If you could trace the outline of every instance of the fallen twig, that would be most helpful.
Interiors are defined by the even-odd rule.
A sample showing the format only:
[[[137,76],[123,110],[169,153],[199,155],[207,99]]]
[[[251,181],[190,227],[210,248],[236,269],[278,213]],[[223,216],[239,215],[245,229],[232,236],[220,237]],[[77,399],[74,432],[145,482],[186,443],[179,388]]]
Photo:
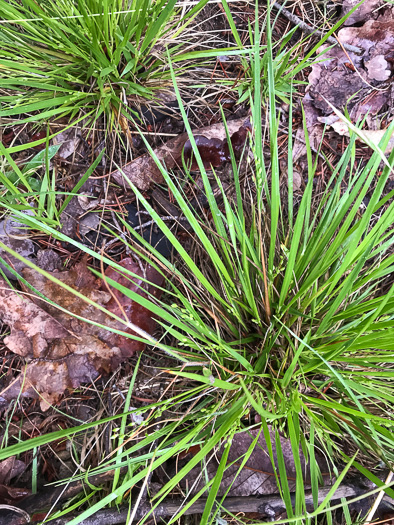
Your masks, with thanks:
[[[176,500],[165,501],[156,507],[153,512],[150,502],[140,502],[136,510],[133,506],[125,505],[119,508],[114,508],[102,510],[97,512],[92,516],[80,522],[81,525],[113,525],[124,524],[132,510],[134,513],[134,521],[138,521],[150,514],[152,518],[157,518],[174,515],[184,507],[186,501],[178,499]],[[229,512],[256,512],[261,514],[262,516],[271,517],[285,511],[285,504],[280,496],[276,495],[268,495],[260,497],[251,496],[247,497],[230,497],[225,499],[223,503],[223,508]],[[331,501],[337,501],[343,498],[351,498],[356,496],[367,495],[368,489],[350,484],[344,484],[338,488],[331,498]],[[205,499],[200,499],[182,512],[186,515],[201,514],[204,510],[207,500]],[[69,516],[46,522],[46,525],[66,525],[75,516]],[[318,500],[320,504],[331,489],[331,487],[324,487],[319,492]],[[305,501],[307,506],[313,507],[313,499],[312,492],[305,493]],[[295,501],[294,493],[291,498],[293,504]]]
[[[160,217],[161,220],[166,221],[187,221],[186,217],[175,216],[169,215],[171,216],[164,216]],[[140,230],[153,224],[157,224],[155,220],[149,220],[151,221],[146,222],[135,227],[134,228],[135,231]]]
[[[366,518],[365,523],[366,525],[371,523],[378,508],[385,494],[383,490],[380,491],[382,492],[379,492],[377,497],[371,509]],[[389,484],[392,480],[394,473],[393,471],[390,471],[385,481],[385,485]]]
[[[74,497],[82,492],[87,485],[85,479],[80,481],[70,482],[69,484],[56,487],[47,487],[39,493],[26,498],[12,507],[13,513],[20,511],[24,515],[11,517],[11,513],[3,514],[3,512],[0,513],[0,525],[13,525],[19,523],[29,523],[27,518],[31,517],[30,522],[34,522],[34,514],[42,510],[52,508],[54,510],[59,507],[61,503]],[[89,483],[93,485],[98,486],[105,482],[112,481],[114,474],[113,470],[101,474],[90,476],[88,478]],[[127,471],[127,467],[122,467],[121,472],[122,474]],[[25,521],[22,520],[27,517]]]
[[[320,37],[324,37],[325,33],[319,30],[312,27],[307,24],[297,16],[288,10],[282,5],[276,2],[272,5],[276,9],[291,22],[296,25],[304,32],[308,34],[315,35]],[[362,49],[352,45],[341,42],[332,36],[329,36],[326,41],[332,44],[339,45],[348,51],[358,54],[362,54]]]

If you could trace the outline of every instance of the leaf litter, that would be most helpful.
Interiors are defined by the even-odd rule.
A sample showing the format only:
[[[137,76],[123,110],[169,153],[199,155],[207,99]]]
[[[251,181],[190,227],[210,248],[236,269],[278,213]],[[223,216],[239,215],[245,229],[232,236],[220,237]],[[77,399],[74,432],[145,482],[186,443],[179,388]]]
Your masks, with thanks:
[[[31,493],[30,489],[23,488],[11,487],[10,484],[13,479],[22,475],[26,471],[27,465],[22,461],[18,460],[15,456],[12,456],[0,462],[0,504],[12,504],[22,499]]]
[[[268,451],[264,436],[258,428],[235,434],[232,440],[228,457],[226,469],[217,496],[237,497],[244,497],[254,495],[261,495],[278,493],[278,489],[273,466]],[[188,486],[192,494],[199,492],[216,474],[225,447],[221,447],[205,466],[205,477],[201,476],[201,466],[196,467],[189,472],[182,482],[183,487]],[[290,490],[294,492],[296,484],[296,467],[290,439],[279,436],[281,448],[285,465]],[[321,453],[315,456],[316,466],[321,470],[323,483],[332,484],[332,478],[329,474],[327,462]],[[309,468],[307,461],[300,446],[299,456],[305,484],[310,483]],[[276,470],[278,467],[278,453],[275,443],[275,429],[269,428],[270,436],[273,448],[273,456]],[[243,469],[238,472],[241,463],[252,443],[258,436],[257,442]]]
[[[40,293],[58,305],[61,309],[33,295],[26,296],[10,288],[4,280],[0,280],[0,316],[10,328],[10,335],[5,337],[4,343],[10,351],[25,358],[27,363],[19,376],[0,393],[0,407],[6,405],[21,394],[27,397],[40,398],[41,410],[45,410],[52,404],[57,403],[67,390],[78,388],[81,384],[92,382],[101,374],[108,374],[113,371],[124,361],[146,347],[144,342],[111,332],[107,328],[137,335],[130,328],[125,329],[124,324],[38,273],[26,267],[22,272],[24,278]],[[118,316],[126,319],[150,335],[157,325],[148,310],[93,275],[88,268],[85,261],[81,261],[68,271],[51,274],[90,300]],[[130,257],[119,262],[121,266],[137,275],[133,280],[109,267],[104,275],[146,298],[159,296],[163,278],[152,266],[136,262]],[[97,324],[87,323],[85,319]],[[155,284],[146,284],[145,280]]]
[[[29,233],[23,225],[22,223],[11,219],[5,219],[0,222],[0,241],[5,245],[27,259],[31,261],[31,255],[35,253],[34,244],[29,237]],[[0,247],[0,258],[4,260],[6,264],[13,268],[18,274],[26,264],[14,257]],[[0,260],[0,270],[10,279],[16,279],[15,274],[10,271],[6,266],[2,265]]]
[[[394,19],[389,19],[368,21],[361,27],[348,27],[340,30],[338,36],[343,43],[350,43],[359,47],[364,51],[361,55],[344,51],[337,47],[328,50],[324,55],[324,61],[312,66],[312,71],[309,77],[310,89],[309,91],[315,107],[321,110],[324,115],[333,113],[328,101],[340,110],[347,108],[352,118],[356,120],[363,117],[368,111],[376,114],[390,99],[390,86],[382,85],[392,74],[392,65],[391,61],[394,45]],[[365,104],[366,97],[369,96],[369,104]]]
[[[342,112],[348,111],[350,119],[355,123],[365,118],[368,129],[364,132],[377,145],[385,130],[377,130],[378,122],[377,115],[386,110],[390,114],[394,98],[394,90],[391,80],[394,70],[394,12],[392,7],[385,6],[384,11],[378,10],[384,3],[373,0],[367,0],[349,18],[346,25],[366,23],[353,27],[344,27],[338,33],[339,40],[344,44],[350,44],[363,50],[359,55],[344,50],[337,46],[330,49],[325,44],[319,51],[327,49],[321,61],[312,65],[309,82],[303,102],[307,127],[311,134],[310,139],[312,146],[317,147],[321,141],[325,124],[329,125],[342,136],[347,134],[337,116],[333,113],[331,105]],[[297,131],[292,160],[297,161],[306,151],[304,143],[304,133],[302,127]],[[349,0],[342,5],[344,14],[354,7],[355,2]],[[371,16],[373,12],[376,19]],[[338,121],[337,126],[332,125]]]
[[[375,14],[379,12],[379,10],[384,4],[384,0],[365,0],[347,19],[344,24],[346,26],[350,26],[361,23],[373,18]],[[342,16],[347,14],[360,2],[357,0],[343,0],[342,7]]]
[[[124,174],[139,190],[147,191],[154,182],[159,184],[164,182],[160,169],[150,154],[146,153],[127,164],[121,169],[117,169],[111,173],[112,179],[127,190],[129,185],[125,179]],[[209,168],[212,161],[214,167],[220,166],[225,161],[230,159],[229,155],[224,124],[222,122],[198,129],[196,137],[200,147],[204,163]],[[168,141],[154,150],[156,157],[169,170],[182,166],[182,153],[185,147],[185,153],[190,159],[190,141],[186,132]],[[227,121],[228,131],[236,152],[244,145],[250,124],[249,119],[242,118]]]

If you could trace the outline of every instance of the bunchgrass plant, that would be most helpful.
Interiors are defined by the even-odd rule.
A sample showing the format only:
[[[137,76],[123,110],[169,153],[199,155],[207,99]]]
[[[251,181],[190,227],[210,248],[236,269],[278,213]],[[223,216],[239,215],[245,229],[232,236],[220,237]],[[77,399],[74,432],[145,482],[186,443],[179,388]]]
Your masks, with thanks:
[[[177,0],[134,0],[126,4],[121,0],[63,0],[59,2],[52,0],[37,2],[30,0],[0,0],[0,10],[2,17],[0,28],[0,62],[1,116],[20,122],[41,121],[66,116],[73,120],[82,110],[88,122],[105,113],[111,126],[118,121],[122,115],[127,118],[137,102],[148,101],[154,98],[157,91],[171,84],[166,53],[167,49],[175,62],[183,59],[181,46],[176,39],[208,0],[202,0],[181,16],[176,6]]]
[[[255,156],[255,166],[248,175],[254,182],[246,192],[234,158],[234,195],[230,197],[223,190],[219,200],[212,197],[212,182],[220,185],[219,177],[210,180],[201,162],[200,167],[213,221],[209,225],[192,210],[182,189],[163,168],[163,175],[177,202],[191,226],[202,253],[198,259],[192,258],[141,194],[134,188],[136,195],[171,241],[178,254],[176,267],[146,244],[168,279],[169,292],[165,302],[147,304],[174,342],[170,347],[158,339],[155,344],[156,352],[161,349],[184,364],[172,370],[173,377],[189,381],[191,386],[182,393],[136,411],[145,417],[144,426],[138,429],[126,426],[124,415],[55,433],[9,447],[0,453],[4,457],[122,417],[120,448],[97,469],[97,473],[129,466],[127,478],[117,475],[112,492],[69,522],[75,524],[114,501],[120,502],[128,490],[165,462],[196,445],[200,447],[198,452],[153,498],[153,508],[164,500],[192,468],[204,461],[220,445],[230,441],[234,433],[245,431],[246,419],[251,410],[262,420],[253,426],[261,429],[270,452],[272,445],[269,429],[275,429],[277,448],[279,432],[284,433],[291,441],[297,472],[295,504],[291,503],[287,478],[281,461],[277,467],[278,486],[286,505],[289,523],[314,523],[314,518],[330,509],[330,499],[351,465],[382,487],[382,482],[362,465],[364,456],[391,466],[393,459],[392,415],[393,307],[392,288],[383,288],[384,280],[393,271],[394,257],[391,253],[393,213],[392,194],[384,196],[383,189],[392,169],[387,166],[377,181],[368,205],[362,209],[363,198],[369,192],[381,161],[381,153],[375,152],[365,167],[357,167],[354,156],[354,136],[332,176],[318,205],[313,197],[313,178],[316,166],[309,151],[309,176],[301,202],[290,210],[281,201],[279,187],[278,155],[275,128],[271,128],[271,169],[266,173],[255,139],[251,136],[251,148]],[[316,448],[323,449],[334,466],[339,460],[346,465],[329,495],[318,505],[320,472],[313,460]],[[310,461],[309,465],[312,489],[316,503],[314,512],[306,516],[304,483],[298,456],[300,446]],[[225,458],[216,477],[209,480],[205,489],[211,494],[201,523],[211,523],[219,508],[213,511],[222,476],[227,472]],[[157,432],[155,422],[165,409],[183,413],[176,421],[167,421]],[[110,283],[135,300],[141,301],[137,295],[108,279]],[[202,490],[177,513],[178,518],[197,497],[206,496]],[[254,450],[252,446],[239,463],[241,469]],[[127,447],[123,443],[142,434],[146,436]],[[40,227],[62,239],[61,235],[44,224]],[[33,228],[39,225],[35,218],[24,219]],[[259,113],[254,111],[254,125],[259,126]],[[349,450],[361,457],[349,459]],[[153,442],[156,450],[148,452]],[[289,216],[295,217],[290,227]]]

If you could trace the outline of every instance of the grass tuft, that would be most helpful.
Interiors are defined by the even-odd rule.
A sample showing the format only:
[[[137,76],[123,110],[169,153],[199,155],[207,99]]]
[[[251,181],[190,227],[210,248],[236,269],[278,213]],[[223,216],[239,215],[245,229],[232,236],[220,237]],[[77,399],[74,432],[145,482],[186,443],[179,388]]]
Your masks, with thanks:
[[[73,121],[81,110],[89,123],[105,113],[110,126],[135,113],[129,108],[138,102],[152,100],[157,92],[171,84],[166,55],[167,48],[173,60],[182,60],[182,49],[174,38],[179,35],[208,0],[202,0],[191,9],[180,15],[175,0],[133,0],[126,9],[123,0],[107,0],[100,2],[93,0],[63,0],[59,2],[48,0],[37,3],[31,0],[0,0],[2,19],[0,26],[0,88],[4,94],[0,99],[2,116],[20,122],[41,122],[49,119],[67,116]]]

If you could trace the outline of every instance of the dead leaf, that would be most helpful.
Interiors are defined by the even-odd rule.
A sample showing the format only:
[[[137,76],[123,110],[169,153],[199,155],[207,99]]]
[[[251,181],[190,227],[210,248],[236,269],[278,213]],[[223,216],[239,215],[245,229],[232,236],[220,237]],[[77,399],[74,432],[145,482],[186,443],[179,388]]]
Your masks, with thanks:
[[[4,339],[5,345],[13,352],[26,358],[27,364],[19,377],[0,393],[0,402],[7,403],[22,391],[25,396],[34,397],[41,396],[42,409],[48,408],[48,404],[56,403],[67,389],[75,389],[83,383],[90,382],[102,374],[107,374],[113,370],[125,359],[144,348],[144,343],[111,332],[102,327],[112,328],[134,334],[131,329],[126,330],[124,325],[33,270],[26,268],[23,272],[24,278],[46,297],[82,319],[77,318],[36,297],[32,300],[9,288],[4,281],[0,281],[0,317],[10,328],[11,334]],[[124,312],[128,319],[137,327],[149,333],[154,329],[155,324],[149,311],[116,291],[111,291],[87,269],[85,262],[77,263],[70,271],[54,273],[52,275],[96,303],[122,316]],[[157,295],[156,288],[143,282],[141,278],[150,279],[161,286],[164,278],[150,266],[136,263],[129,258],[119,263],[139,275],[130,282],[126,277],[117,275],[114,270],[108,270],[107,275],[123,284],[137,293],[147,298],[149,292]],[[117,311],[118,306],[112,295],[115,295],[122,306],[123,311]],[[102,326],[97,326],[83,321],[87,319]]]
[[[61,231],[63,233],[68,237],[80,239],[80,235],[85,236],[91,231],[97,231],[100,221],[100,215],[86,212],[99,206],[100,202],[96,199],[92,199],[85,195],[81,194],[76,197],[72,198],[66,208],[61,215],[62,226]]]
[[[135,302],[130,300],[127,296],[115,288],[111,287],[112,297],[106,306],[109,311],[120,317],[124,317],[124,315],[146,333],[150,334],[155,330],[156,323],[152,316],[147,309]],[[142,279],[132,279],[132,283],[128,274],[121,274],[109,266],[105,272],[105,276],[134,292],[138,293],[146,298],[151,294],[155,298],[159,298],[161,294],[161,289],[151,285],[147,285]],[[128,270],[140,276],[159,287],[163,285],[164,279],[152,266],[148,265],[143,268],[131,258],[127,258],[122,260],[120,264]],[[116,338],[116,343],[120,351],[113,361],[113,365],[130,357],[137,351],[142,351],[145,347],[144,343],[126,338],[117,334],[113,334]],[[105,283],[101,288],[106,289]],[[144,288],[148,293],[142,291]],[[129,333],[134,333],[130,329]],[[132,346],[129,344],[132,340]]]
[[[51,249],[41,249],[43,250],[38,250],[37,255],[37,259],[36,264],[42,269],[46,271],[53,272],[53,271],[61,269],[62,263],[61,257],[58,253]]]
[[[81,139],[78,133],[78,129],[73,128],[69,128],[61,132],[54,137],[54,143],[57,144],[61,144],[61,145],[57,153],[58,156],[64,159],[68,159],[70,156],[74,154],[78,146]]]
[[[28,237],[26,228],[19,222],[9,219],[0,220],[0,241],[13,250],[24,257],[30,259],[30,255],[34,254],[34,244]],[[14,257],[0,247],[0,257],[4,259],[7,263],[19,273],[25,267],[25,263]],[[14,280],[16,279],[15,275],[8,270],[5,266],[0,265],[0,267],[7,277]]]
[[[386,81],[392,74],[392,66],[394,62],[390,58],[393,54],[392,50],[394,45],[394,19],[389,16],[387,19],[368,20],[362,27],[347,27],[340,30],[337,36],[341,42],[355,46],[363,50],[361,55],[345,52],[338,46],[328,50],[323,56],[323,61],[312,65],[309,81],[303,103],[307,127],[312,147],[316,148],[322,139],[323,129],[322,123],[330,125],[338,119],[332,113],[332,105],[342,111],[346,107],[353,122],[365,117],[368,125],[372,127],[376,125],[374,117],[386,106],[391,107],[391,93],[389,89],[381,87],[382,82]],[[304,132],[302,125],[297,131],[295,143],[293,149],[293,157],[294,163],[306,153]],[[353,0],[344,3],[344,9],[347,13],[354,5]],[[372,2],[367,0],[361,7],[368,5],[372,8]],[[355,13],[359,13],[362,19],[363,15],[359,8]],[[319,51],[323,51],[329,46],[322,46]]]
[[[391,67],[386,58],[390,58],[393,50],[394,42],[394,19],[380,19],[378,20],[369,20],[361,27],[347,27],[340,30],[338,36],[343,43],[350,43],[364,50],[364,52],[360,58],[361,62],[360,66],[362,69],[362,60],[367,68],[369,80],[385,81],[391,74]],[[377,75],[376,70],[386,71],[383,79],[383,73],[379,73],[382,78],[375,79]]]
[[[195,142],[205,168],[209,169],[221,166],[225,162],[230,161],[231,157],[228,143],[226,138],[222,140],[215,138],[208,138],[203,135],[195,135]],[[248,131],[251,131],[251,126],[248,119],[238,130],[231,135],[230,139],[234,154],[238,159],[242,152],[247,138]],[[183,151],[186,164],[190,165],[190,169],[194,170],[198,169],[198,164],[193,155],[192,145],[189,138],[185,143]]]
[[[223,147],[223,141],[216,138],[209,139],[202,135],[195,135],[195,142],[202,160],[203,164],[206,169],[210,169],[211,166],[216,167],[220,166],[224,162],[226,158]],[[197,170],[198,166],[197,162],[193,156],[192,144],[188,138],[184,146],[184,153],[186,164],[189,165],[191,170]]]
[[[98,230],[101,220],[100,214],[96,213],[88,213],[82,217],[79,222],[79,232],[82,236],[86,236],[90,232]]]
[[[307,131],[308,129],[308,139],[310,144],[314,151],[317,151],[321,142],[323,135],[323,127],[318,121],[319,113],[314,105],[310,95],[307,91],[302,102],[304,111],[306,126]],[[300,125],[297,131],[293,147],[293,162],[295,163],[302,157],[306,155],[307,151],[304,126]]]
[[[1,484],[0,485],[0,504],[11,505],[18,501],[30,495],[31,494],[31,490],[25,488],[21,488],[11,487]]]
[[[122,168],[122,172],[120,170],[116,170],[110,174],[118,184],[128,190],[129,186],[122,173],[139,189],[144,191],[148,189],[153,182],[158,183],[162,183],[164,179],[157,165],[149,153],[147,153],[133,160]],[[181,164],[182,151],[188,139],[188,133],[183,133],[173,139],[171,139],[155,150],[155,155],[168,171]],[[216,139],[222,142],[226,137],[225,128],[223,123],[219,123],[208,127],[202,128],[197,132],[199,136],[203,135],[208,140]],[[239,131],[245,122],[245,118],[226,122],[230,136]]]
[[[364,90],[370,89],[366,82],[367,74],[365,70],[361,67],[361,62],[362,58],[349,52],[352,62],[349,62],[349,57],[344,53],[340,47],[337,46],[327,51],[324,55],[325,61],[320,63],[313,64],[311,70],[309,77],[309,91],[314,106],[325,114],[331,114],[331,109],[327,102],[327,100],[337,107],[343,110],[346,105],[351,109],[356,103],[356,99],[348,100],[358,92],[361,99]],[[344,39],[341,34],[341,42],[352,43],[353,41]],[[352,68],[353,64],[359,73],[356,73]],[[322,50],[329,46],[322,46]]]
[[[386,133],[386,130],[361,130],[361,136],[356,139],[363,142],[362,137],[364,137],[367,139],[366,143],[370,142],[374,145],[378,147],[380,142]],[[336,120],[338,121],[332,123],[331,126],[335,132],[342,136],[346,136],[349,137],[349,128],[345,122],[341,120]],[[394,149],[394,132],[391,137],[385,150],[385,153],[388,154]]]
[[[229,497],[234,496],[246,496],[278,493],[278,491],[273,468],[268,454],[264,436],[260,434],[256,445],[251,455],[243,468],[235,478],[240,465],[252,442],[260,432],[257,428],[247,432],[237,433],[233,438],[228,457],[227,464],[236,463],[226,469],[218,493],[218,497],[225,494]],[[203,488],[208,481],[216,475],[221,456],[223,452],[223,447],[207,463],[202,474],[201,467],[194,467],[183,480],[183,486],[187,485],[192,494],[195,494]],[[280,441],[291,492],[295,489],[296,471],[290,440],[281,436]],[[300,455],[301,467],[304,474],[304,482],[308,484],[310,480],[305,458],[300,447]],[[322,472],[327,470],[327,464],[322,456],[316,455],[316,461]],[[270,432],[275,463],[277,467],[277,454],[275,444],[275,433],[271,428]],[[327,475],[322,477],[328,484],[330,480]],[[232,486],[227,494],[227,489]]]
[[[383,55],[377,55],[370,60],[364,62],[367,69],[369,78],[374,80],[383,81],[387,80],[391,75],[390,65],[389,64]]]
[[[295,191],[299,191],[301,187],[302,183],[302,175],[299,170],[295,169],[293,169],[293,190]]]
[[[26,466],[24,462],[19,460],[14,456],[12,456],[0,462],[0,504],[12,504],[32,493],[28,489],[11,487],[9,485],[11,480],[19,476],[25,472]]]
[[[79,222],[85,211],[81,206],[78,198],[73,197],[61,215],[60,218],[62,225],[61,231],[64,235],[73,239],[77,237],[77,234]]]
[[[4,145],[8,146],[12,142],[15,137],[15,134],[13,128],[7,128],[5,129],[0,131],[0,140],[2,143]]]
[[[41,130],[43,131],[39,131],[30,135],[30,141],[28,142],[34,142],[46,138],[47,134],[45,130]],[[34,146],[33,147],[34,150],[38,151],[42,151],[46,146],[45,141],[44,143]]]
[[[0,484],[8,485],[12,479],[16,477],[21,475],[26,470],[26,466],[24,462],[19,460],[14,456],[12,456],[0,462]]]
[[[345,26],[351,26],[361,22],[368,20],[374,16],[374,12],[381,6],[383,5],[383,0],[365,0],[348,18],[345,22]],[[342,9],[342,16],[344,16],[356,6],[359,2],[359,0],[343,0]]]

